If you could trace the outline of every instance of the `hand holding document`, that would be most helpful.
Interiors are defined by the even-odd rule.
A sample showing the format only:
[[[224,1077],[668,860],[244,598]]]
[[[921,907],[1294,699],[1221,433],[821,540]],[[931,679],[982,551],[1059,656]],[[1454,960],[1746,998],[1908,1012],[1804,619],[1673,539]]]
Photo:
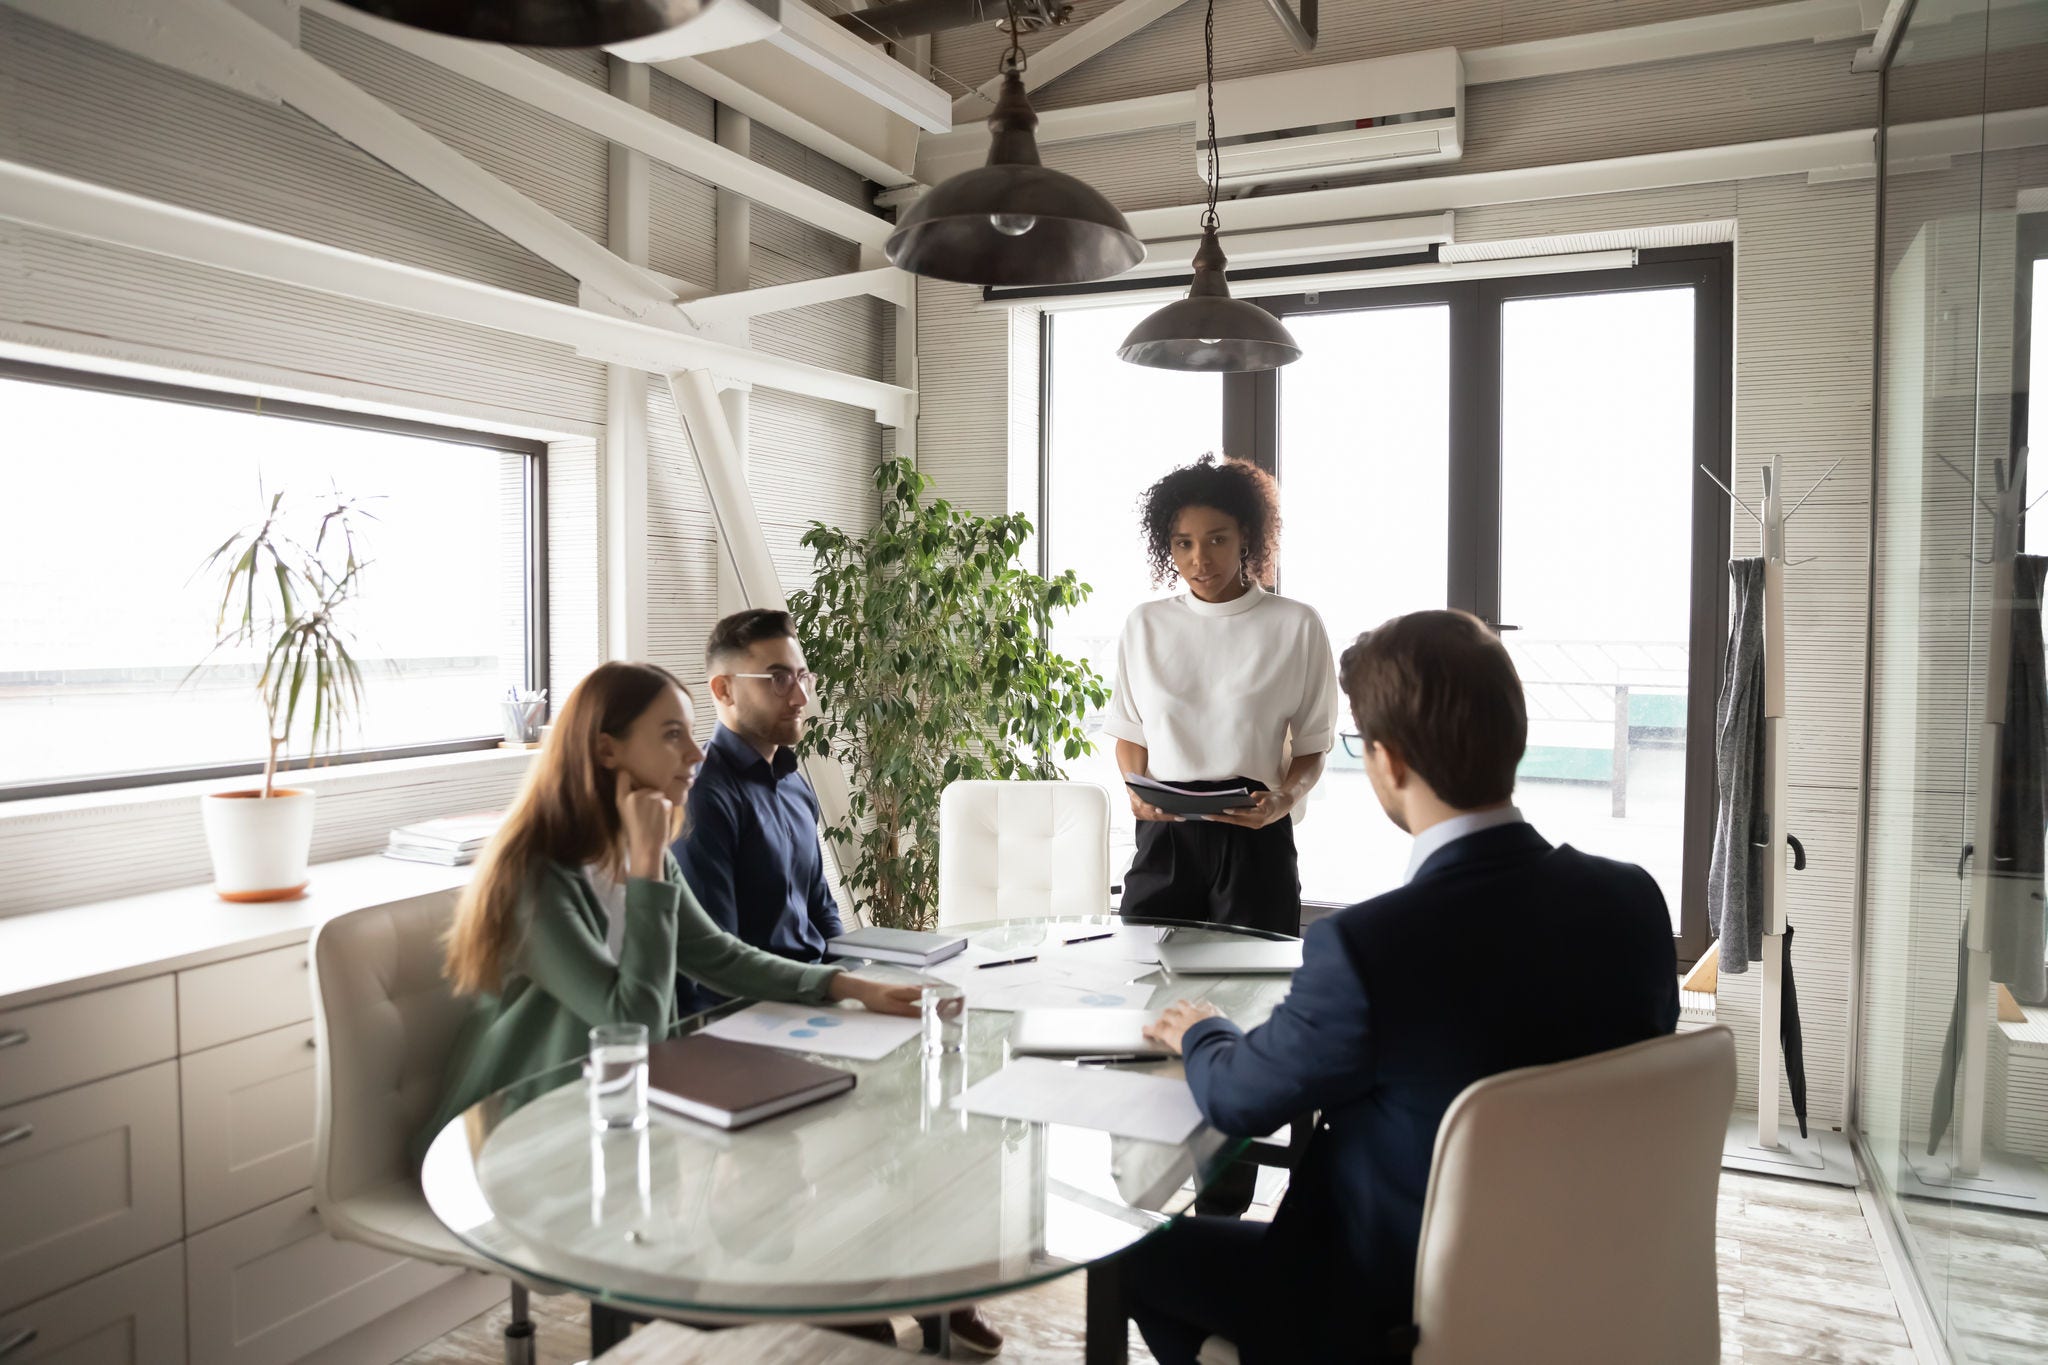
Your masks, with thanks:
[[[1076,1067],[1037,1058],[1021,1058],[973,1086],[953,1101],[953,1106],[973,1114],[1068,1125],[1104,1131],[1118,1136],[1166,1144],[1184,1142],[1201,1124],[1202,1118],[1185,1081],[1107,1067]]]

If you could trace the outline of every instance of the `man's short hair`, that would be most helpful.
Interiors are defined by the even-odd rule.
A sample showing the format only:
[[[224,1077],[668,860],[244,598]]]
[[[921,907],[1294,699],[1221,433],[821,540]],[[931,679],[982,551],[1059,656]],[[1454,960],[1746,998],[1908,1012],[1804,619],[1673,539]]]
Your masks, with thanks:
[[[743,654],[760,641],[796,637],[796,630],[792,616],[786,610],[750,609],[724,617],[714,626],[706,648],[707,670],[714,672],[736,656]]]
[[[1473,809],[1505,802],[1512,797],[1516,770],[1526,746],[1527,722],[1524,693],[1509,653],[1489,626],[1462,611],[1430,610],[1398,616],[1363,634],[1343,652],[1339,672],[1356,724],[1367,745],[1377,742],[1396,752],[1450,807]]]

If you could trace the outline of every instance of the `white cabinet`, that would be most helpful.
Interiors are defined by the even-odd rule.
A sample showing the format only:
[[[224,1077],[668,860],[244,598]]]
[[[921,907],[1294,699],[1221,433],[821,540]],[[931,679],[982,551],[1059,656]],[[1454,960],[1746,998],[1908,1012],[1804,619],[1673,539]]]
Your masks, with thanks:
[[[0,1256],[0,1311],[8,1310],[178,1240],[182,1231],[177,1064],[165,1062],[0,1110]]]
[[[188,1239],[188,1311],[191,1359],[210,1365],[286,1365],[397,1309],[422,1294],[463,1274],[457,1269],[435,1266],[331,1238],[324,1232],[309,1195],[300,1194],[249,1213]]]
[[[84,993],[0,1013],[0,1105],[6,1105],[172,1058],[178,1051],[173,983],[167,975],[98,991]]]
[[[312,1017],[308,946],[296,945],[178,972],[179,1051],[189,1054]]]
[[[313,1025],[309,1020],[183,1057],[181,1064],[186,1232],[196,1232],[310,1186],[315,1113]]]
[[[0,1317],[0,1363],[16,1365],[184,1365],[186,1358],[184,1250],[174,1245]]]

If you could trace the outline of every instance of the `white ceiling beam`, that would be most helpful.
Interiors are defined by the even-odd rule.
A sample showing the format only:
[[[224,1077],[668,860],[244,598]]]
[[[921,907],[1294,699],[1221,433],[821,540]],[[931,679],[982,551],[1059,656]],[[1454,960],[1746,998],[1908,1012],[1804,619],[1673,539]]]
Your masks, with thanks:
[[[779,13],[782,28],[762,41],[764,46],[773,47],[928,131],[943,131],[954,121],[945,91],[893,59],[877,45],[843,27],[802,0],[783,0]]]
[[[0,160],[0,219],[301,288],[560,344],[587,356],[664,375],[682,369],[707,369],[730,379],[839,402],[873,411],[882,423],[897,427],[914,419],[914,393],[908,389],[583,309],[321,244]]]
[[[1463,54],[1467,84],[1485,84],[1726,53],[1791,43],[1835,41],[1858,37],[1870,31],[1859,0],[1791,0],[1785,3],[1608,30],[1469,50]]]
[[[873,296],[901,308],[909,306],[915,278],[898,268],[882,268],[707,296],[684,304],[683,311],[689,322],[701,328],[745,320],[760,315],[854,297]]]
[[[829,100],[829,92],[815,87],[805,92],[786,91],[781,99],[759,87],[769,84],[757,53],[742,50],[701,57],[677,57],[653,65],[693,89],[886,188],[912,183],[919,129],[897,116],[869,106],[870,118],[836,117],[836,127],[823,121],[825,114],[792,108],[792,101],[802,97],[808,105]],[[841,91],[839,103],[854,103],[853,96]],[[753,80],[742,79],[738,72],[747,72]]]
[[[250,74],[294,108],[580,282],[600,292],[629,315],[667,326],[682,326],[667,309],[673,299],[651,274],[626,262],[309,55],[225,0],[153,0],[157,21],[206,46],[223,61]],[[67,28],[87,12],[111,0],[17,0],[23,10]]]
[[[1748,50],[1797,42],[1837,41],[1872,31],[1866,0],[1792,0],[1731,12],[1568,37],[1460,51],[1467,86]],[[1192,127],[1200,112],[1195,92],[1188,90],[1039,112],[1038,140],[1041,146],[1181,125]],[[916,178],[929,185],[982,162],[987,150],[986,103],[977,100],[952,130],[920,139]]]
[[[671,167],[862,245],[880,245],[894,228],[887,220],[743,156],[506,46],[453,39],[381,20],[342,5],[323,3],[320,12],[387,43]],[[36,0],[40,3],[65,3],[61,0]]]
[[[1873,158],[1873,131],[1865,129],[1715,147],[1230,200],[1219,208],[1225,223],[1239,231],[1312,225],[1513,203],[1870,166]],[[1129,212],[1126,220],[1141,239],[1156,240],[1182,230],[1203,204]]]
[[[1853,69],[1860,72],[1876,72],[1882,70],[1889,62],[1897,44],[1901,28],[1913,6],[1913,0],[1889,0],[1870,45],[1857,53],[1853,63]]]
[[[1183,5],[1187,0],[1125,0],[1030,55],[1023,81],[1028,91],[1038,89],[1077,67]],[[1002,84],[1000,76],[986,80],[977,90],[953,102],[949,124],[986,117]]]

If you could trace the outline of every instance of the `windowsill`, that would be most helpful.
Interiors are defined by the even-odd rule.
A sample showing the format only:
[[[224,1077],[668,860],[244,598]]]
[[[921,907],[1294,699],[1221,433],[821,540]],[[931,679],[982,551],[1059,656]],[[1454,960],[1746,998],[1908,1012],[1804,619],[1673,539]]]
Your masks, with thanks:
[[[0,1008],[11,1009],[41,1001],[306,942],[318,924],[352,911],[451,891],[469,882],[474,866],[446,867],[396,860],[373,854],[312,865],[308,892],[297,900],[256,904],[226,903],[204,884],[0,918]]]
[[[260,774],[135,786],[116,789],[0,802],[0,833],[16,823],[192,799],[223,791],[246,790],[261,784]],[[423,770],[440,770],[500,765],[524,769],[538,750],[481,749],[470,751],[344,764],[312,769],[296,768],[278,775],[278,785],[321,792],[344,792],[371,789]]]

